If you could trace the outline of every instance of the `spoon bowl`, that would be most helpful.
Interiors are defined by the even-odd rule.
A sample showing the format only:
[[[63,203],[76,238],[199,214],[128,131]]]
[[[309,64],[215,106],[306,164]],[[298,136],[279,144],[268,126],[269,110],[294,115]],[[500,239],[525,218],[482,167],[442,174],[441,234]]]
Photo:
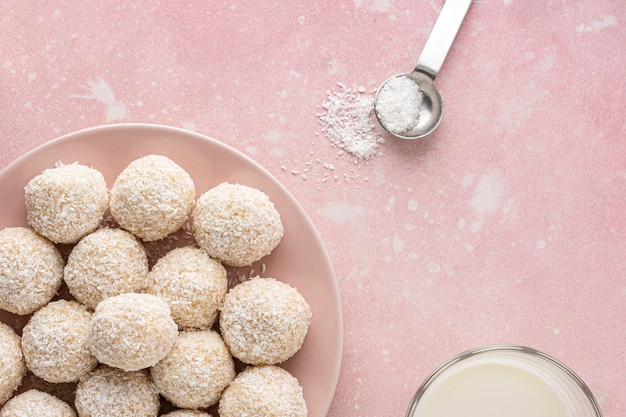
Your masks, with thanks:
[[[443,102],[443,98],[434,83],[434,79],[420,71],[416,70],[410,73],[395,75],[384,82],[379,89],[376,95],[377,99],[381,89],[391,80],[398,77],[407,77],[414,81],[418,86],[422,94],[422,100],[419,109],[419,116],[414,126],[406,131],[398,132],[391,130],[385,123],[384,119],[379,111],[378,100],[376,100],[374,107],[376,117],[383,128],[393,135],[402,139],[417,139],[422,138],[428,135],[436,129],[442,120],[444,108]]]

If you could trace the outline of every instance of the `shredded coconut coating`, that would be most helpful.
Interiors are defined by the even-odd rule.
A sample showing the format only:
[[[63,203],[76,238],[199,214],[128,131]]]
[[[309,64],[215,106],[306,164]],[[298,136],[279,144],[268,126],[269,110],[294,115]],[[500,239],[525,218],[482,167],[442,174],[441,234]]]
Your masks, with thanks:
[[[310,324],[311,310],[303,296],[294,288],[287,284],[271,278],[261,278],[257,277],[237,285],[229,291],[225,298],[219,321],[221,333],[233,356],[245,363],[253,365],[265,365],[282,363],[296,353],[302,346]]]
[[[212,417],[212,415],[202,411],[198,410],[176,410],[174,411],[166,414],[162,414],[162,417]]]
[[[239,267],[249,265],[267,255],[277,246],[282,238],[284,230],[279,214],[267,195],[258,189],[238,184],[223,183],[204,193],[198,200],[194,209],[192,230],[198,245],[212,257],[218,259],[228,266]]]
[[[32,416],[45,417],[76,417],[76,413],[68,404],[54,396],[38,390],[32,389],[16,396],[7,402],[0,412],[0,417],[28,417]]]
[[[160,297],[168,303],[171,309],[173,318],[181,330],[209,328],[213,325],[227,291],[228,280],[226,270],[220,262],[211,258],[203,251],[196,247],[189,246],[174,249],[158,260],[149,273],[146,292]]]
[[[96,169],[76,163],[67,165],[59,164],[53,168],[47,169],[37,176],[31,179],[25,188],[25,195],[28,223],[36,232],[56,243],[74,243],[87,234],[95,230],[102,221],[108,205],[108,187],[102,174]]]
[[[132,371],[150,367],[166,356],[171,350],[178,336],[178,328],[171,316],[170,309],[166,302],[158,297],[148,294],[127,293],[105,299],[97,306],[90,322],[89,335],[89,341],[92,352],[101,363],[128,371]]]
[[[111,190],[110,206],[111,214],[120,226],[134,234],[144,241],[151,241],[158,240],[178,230],[186,223],[195,203],[195,187],[192,179],[185,170],[170,159],[161,155],[149,155],[131,162],[118,176]]]
[[[212,330],[181,332],[171,352],[162,360],[150,369],[154,382],[160,393],[177,407],[194,409],[205,408],[217,403],[222,392],[235,377],[235,368],[234,361],[222,339],[218,333]]]
[[[148,268],[148,259],[143,245],[131,234],[121,229],[109,228],[102,228],[88,235],[79,241],[70,253],[64,271],[64,278],[71,294],[79,301],[93,310],[99,302],[106,298],[128,292],[140,292],[147,286]]]
[[[22,227],[12,227],[0,230],[0,309],[19,315],[26,315],[34,312],[49,302],[54,296],[62,284],[64,262],[61,255],[52,242],[28,228]]]
[[[119,369],[106,366],[102,366],[82,377],[77,387],[75,404],[79,417],[157,417],[160,406],[160,402],[158,392],[146,370],[127,372]]]
[[[307,406],[304,399],[302,388],[297,379],[288,372],[280,367],[270,365],[268,366],[253,366],[249,367],[238,375],[224,392],[219,402],[219,417],[250,417],[254,416],[275,417],[306,417],[308,413]]]
[[[35,313],[24,328],[22,336],[22,347],[27,367],[37,376],[48,382],[55,383],[64,383],[78,381],[80,377],[97,366],[97,360],[90,350],[89,345],[89,325],[92,314],[85,307],[74,301],[59,300],[51,302]]]
[[[0,321],[0,407],[8,400],[19,386],[26,372],[26,368],[21,347],[20,338],[13,329]]]

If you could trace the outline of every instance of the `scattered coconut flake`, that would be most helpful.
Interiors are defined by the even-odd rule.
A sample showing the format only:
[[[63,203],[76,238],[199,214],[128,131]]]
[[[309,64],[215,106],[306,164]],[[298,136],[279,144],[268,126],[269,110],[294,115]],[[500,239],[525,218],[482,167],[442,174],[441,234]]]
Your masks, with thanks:
[[[321,106],[326,112],[318,116],[322,125],[322,131],[333,144],[340,148],[340,156],[344,151],[350,154],[354,162],[358,162],[362,160],[368,160],[378,154],[378,144],[384,143],[384,139],[375,129],[373,118],[374,93],[365,93],[365,89],[352,89],[341,83],[337,83],[337,88],[328,91],[326,100]]]

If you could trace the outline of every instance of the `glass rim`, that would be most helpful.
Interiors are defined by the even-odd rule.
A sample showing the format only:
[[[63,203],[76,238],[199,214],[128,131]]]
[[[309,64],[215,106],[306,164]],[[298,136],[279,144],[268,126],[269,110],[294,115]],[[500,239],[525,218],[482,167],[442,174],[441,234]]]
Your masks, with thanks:
[[[602,412],[596,399],[588,385],[569,367],[557,359],[543,352],[533,348],[521,345],[507,344],[496,344],[482,346],[467,350],[452,357],[440,365],[425,378],[418,388],[413,397],[406,413],[404,417],[413,417],[418,404],[428,388],[435,382],[440,375],[458,363],[480,354],[500,351],[505,352],[517,352],[537,357],[555,366],[566,374],[581,390],[589,402],[595,413],[595,417],[602,417]]]

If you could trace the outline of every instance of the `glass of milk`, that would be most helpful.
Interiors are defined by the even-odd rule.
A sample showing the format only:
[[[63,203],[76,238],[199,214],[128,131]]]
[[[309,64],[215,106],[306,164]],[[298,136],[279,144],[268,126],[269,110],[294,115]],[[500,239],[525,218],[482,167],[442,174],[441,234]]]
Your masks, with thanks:
[[[592,393],[585,383],[569,368],[557,360],[543,353],[528,347],[509,345],[493,345],[470,350],[454,357],[435,370],[421,385],[415,395],[405,417],[588,417],[601,417],[602,413]]]

